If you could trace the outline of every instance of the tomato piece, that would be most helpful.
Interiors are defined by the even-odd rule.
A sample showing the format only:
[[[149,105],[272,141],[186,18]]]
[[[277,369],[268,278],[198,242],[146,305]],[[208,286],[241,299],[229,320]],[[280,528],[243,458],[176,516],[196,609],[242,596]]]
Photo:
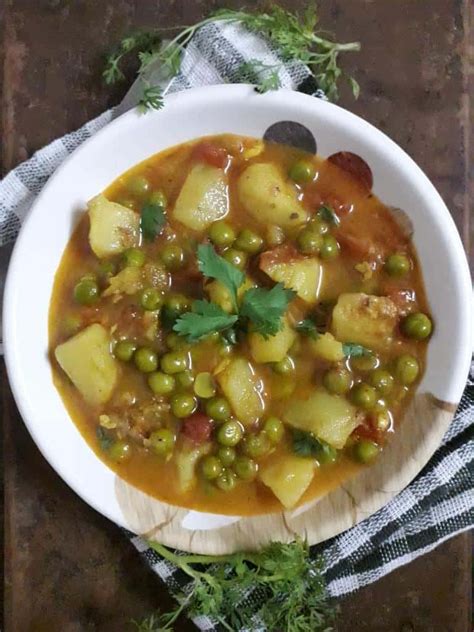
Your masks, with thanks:
[[[205,162],[210,165],[219,168],[225,168],[229,160],[229,154],[224,148],[207,141],[204,141],[196,146],[193,151],[193,157],[197,160]]]
[[[405,315],[409,312],[414,310],[416,303],[415,291],[408,289],[394,288],[386,285],[383,290],[387,297],[391,299],[396,306],[400,314],[401,315]]]
[[[213,424],[209,417],[201,413],[195,413],[185,420],[182,427],[182,433],[189,439],[195,443],[199,444],[207,442],[211,435]]]
[[[365,425],[360,425],[353,431],[352,436],[359,438],[367,439],[376,443],[380,443],[380,432],[375,428],[371,426]]]

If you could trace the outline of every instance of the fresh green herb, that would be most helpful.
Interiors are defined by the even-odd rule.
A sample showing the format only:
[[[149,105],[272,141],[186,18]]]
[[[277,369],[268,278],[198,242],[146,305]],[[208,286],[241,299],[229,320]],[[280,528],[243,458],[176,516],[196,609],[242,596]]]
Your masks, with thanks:
[[[282,317],[286,310],[290,301],[293,299],[296,294],[293,290],[287,289],[279,282],[274,287],[269,290],[264,288],[251,288],[244,294],[241,305],[240,313],[243,318],[251,321],[251,330],[259,333],[266,338],[274,335],[281,330],[282,324]]]
[[[298,332],[315,340],[319,337],[319,333],[315,323],[309,319],[305,319],[298,323],[295,328]]]
[[[99,444],[100,448],[105,452],[109,450],[114,442],[113,438],[108,431],[101,426],[97,426],[96,434]]]
[[[230,328],[228,329],[227,329],[222,332],[222,336],[224,340],[227,344],[233,345],[237,344],[237,333],[235,329],[234,328]]]
[[[281,57],[282,62],[275,66],[264,68],[265,64],[257,60],[247,61],[244,70],[255,77],[257,88],[260,92],[280,88],[279,74],[286,62],[297,61],[307,65],[318,85],[326,94],[330,100],[338,100],[338,82],[344,75],[338,63],[340,53],[361,50],[358,42],[340,44],[322,36],[321,32],[317,31],[318,17],[314,8],[310,8],[303,14],[289,12],[274,4],[268,11],[261,13],[241,10],[221,9],[203,20],[191,26],[181,27],[176,36],[163,43],[159,31],[154,31],[136,34],[123,39],[117,50],[108,57],[103,75],[106,82],[111,84],[124,78],[120,65],[125,55],[135,52],[140,62],[138,75],[143,85],[143,92],[140,102],[142,108],[159,109],[163,104],[161,88],[155,85],[151,85],[147,77],[152,67],[159,68],[162,80],[168,80],[179,72],[184,50],[198,29],[213,22],[237,23],[265,38]],[[351,77],[346,77],[356,99],[360,90],[356,81]]]
[[[140,624],[134,622],[139,632],[164,632],[173,630],[173,626],[182,614],[193,616],[201,615],[208,616],[230,632],[243,628],[250,630],[256,629],[255,614],[261,619],[260,627],[270,630],[281,630],[287,632],[330,632],[338,610],[329,602],[320,560],[311,559],[309,546],[300,540],[288,544],[275,542],[256,552],[244,552],[221,556],[178,554],[155,542],[149,545],[164,558],[175,565],[192,580],[191,588],[176,595],[179,604],[170,613],[156,614]],[[258,591],[261,608],[257,614],[252,600],[243,599],[252,589]]]
[[[142,234],[146,240],[153,241],[165,223],[166,222],[166,218],[163,206],[158,204],[146,204],[141,211],[141,218],[140,223]]]
[[[343,343],[342,348],[343,346],[343,352],[346,357],[352,356],[353,357],[358,357],[372,354],[371,351],[365,347],[359,344],[351,343]]]
[[[281,81],[279,75],[279,70],[281,67],[279,64],[275,65],[266,64],[257,59],[252,59],[241,64],[237,71],[244,81],[248,81],[254,84],[256,90],[260,93],[264,93],[271,90],[276,90],[281,87]]]
[[[197,254],[199,269],[206,277],[215,279],[222,283],[228,290],[235,310],[237,310],[237,291],[244,281],[245,277],[244,273],[216,253],[214,249],[211,245],[198,245]]]
[[[317,456],[321,449],[321,444],[315,436],[311,433],[296,429],[292,433],[292,447],[295,454],[305,457],[317,457]]]
[[[318,211],[318,215],[325,221],[332,224],[337,226],[340,222],[339,218],[331,207],[327,205],[323,205]]]
[[[176,321],[173,327],[174,331],[181,335],[186,336],[189,342],[194,342],[199,340],[216,331],[223,331],[231,327],[236,323],[238,316],[229,314],[216,304],[203,300],[197,300],[193,302],[192,311],[186,313],[180,316]]]

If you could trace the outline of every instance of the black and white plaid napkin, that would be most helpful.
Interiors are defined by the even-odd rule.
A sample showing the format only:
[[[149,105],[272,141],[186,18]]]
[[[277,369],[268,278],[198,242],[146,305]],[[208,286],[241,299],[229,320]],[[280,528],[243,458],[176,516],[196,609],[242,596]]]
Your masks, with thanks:
[[[353,528],[332,539],[312,548],[312,553],[323,558],[329,594],[335,597],[351,592],[376,580],[398,567],[429,551],[448,538],[474,526],[474,368],[473,364],[468,383],[456,415],[439,449],[424,469],[410,485],[376,513]],[[179,74],[163,85],[165,94],[194,87],[243,80],[238,70],[242,63],[251,59],[257,59],[270,66],[279,62],[278,55],[266,41],[236,24],[211,23],[197,31],[185,53]],[[122,103],[77,130],[53,142],[8,174],[0,183],[0,247],[14,240],[31,205],[49,177],[70,153],[113,118],[136,104],[140,88],[134,84]],[[129,534],[131,540],[146,561],[175,595],[186,592],[186,579],[175,567],[149,548],[142,538]],[[280,74],[282,87],[303,91],[324,99],[324,94],[318,90],[306,66],[293,62],[285,64]],[[201,630],[216,630],[214,623],[204,616],[193,620]],[[251,594],[244,597],[254,603],[257,617],[254,630],[261,629],[258,625],[258,595]],[[159,70],[152,70],[151,81],[159,81]]]

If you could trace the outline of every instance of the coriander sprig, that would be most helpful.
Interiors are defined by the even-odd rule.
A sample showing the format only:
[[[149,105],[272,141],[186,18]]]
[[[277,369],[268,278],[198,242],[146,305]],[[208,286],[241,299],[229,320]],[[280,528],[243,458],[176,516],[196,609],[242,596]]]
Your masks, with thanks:
[[[176,566],[191,579],[191,586],[177,596],[178,604],[170,613],[152,615],[145,622],[135,624],[139,632],[164,632],[173,630],[173,625],[182,613],[191,616],[206,615],[216,621],[226,630],[233,632],[242,628],[253,630],[257,629],[255,601],[246,598],[253,589],[258,595],[258,604],[263,604],[257,615],[266,629],[290,632],[331,632],[337,611],[328,599],[320,560],[312,560],[307,543],[299,539],[289,544],[274,542],[257,552],[242,552],[220,556],[178,554],[156,542],[151,542],[150,546],[164,558]]]
[[[221,332],[227,341],[236,341],[235,326],[257,332],[266,338],[275,335],[282,327],[282,318],[290,302],[295,297],[295,292],[278,283],[270,289],[262,288],[250,288],[242,295],[239,306],[238,291],[245,281],[245,275],[237,268],[218,255],[210,244],[198,246],[197,255],[199,269],[206,277],[216,279],[228,290],[232,302],[234,313],[230,315],[218,305],[205,300],[197,300],[193,302],[192,310],[182,315],[176,320],[173,329],[176,333],[187,337],[188,342],[195,342],[216,331]]]
[[[261,13],[243,10],[221,9],[194,25],[182,27],[172,39],[163,42],[161,35],[163,29],[135,34],[124,38],[115,52],[108,57],[103,75],[106,82],[111,84],[124,78],[121,65],[124,55],[135,52],[140,62],[138,75],[142,82],[143,90],[139,105],[145,109],[160,109],[163,103],[161,86],[150,84],[148,77],[151,67],[159,67],[163,80],[170,79],[180,71],[183,52],[198,29],[213,22],[238,23],[267,39],[283,61],[274,65],[268,65],[258,60],[252,59],[242,64],[237,73],[237,79],[251,77],[258,91],[263,92],[279,88],[281,84],[279,73],[284,67],[285,62],[298,61],[307,65],[311,73],[330,100],[338,100],[338,83],[342,77],[346,77],[357,99],[360,89],[354,78],[345,75],[339,65],[339,54],[360,50],[359,42],[339,43],[325,37],[318,29],[318,17],[314,6],[309,8],[302,14],[290,12],[274,4],[268,11]]]

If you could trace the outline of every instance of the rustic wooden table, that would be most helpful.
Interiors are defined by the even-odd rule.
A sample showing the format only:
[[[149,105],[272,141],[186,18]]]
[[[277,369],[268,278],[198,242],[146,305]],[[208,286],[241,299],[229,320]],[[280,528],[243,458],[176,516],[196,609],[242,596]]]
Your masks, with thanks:
[[[170,604],[170,598],[117,528],[82,502],[51,469],[35,447],[19,417],[2,367],[2,410],[4,437],[5,567],[4,631],[84,632],[90,630],[117,632],[133,629],[129,621]],[[472,8],[470,0],[325,0],[321,9],[322,24],[341,40],[361,39],[363,51],[346,62],[362,85],[361,99],[355,103],[345,91],[341,104],[364,117],[390,135],[411,154],[432,179],[451,210],[467,248],[469,241],[469,193],[473,193],[470,107],[473,95],[473,69]],[[104,54],[126,33],[136,28],[192,23],[219,5],[238,7],[242,2],[221,2],[210,0],[8,0],[0,4],[2,72],[1,169],[3,174],[57,136],[74,129],[119,100],[126,86],[111,90],[101,84],[101,71]],[[373,585],[343,600],[339,632],[469,632],[470,625],[471,566],[470,537],[463,534]],[[186,620],[176,628],[183,632],[196,628]],[[297,9],[303,1],[289,0],[281,4]]]

